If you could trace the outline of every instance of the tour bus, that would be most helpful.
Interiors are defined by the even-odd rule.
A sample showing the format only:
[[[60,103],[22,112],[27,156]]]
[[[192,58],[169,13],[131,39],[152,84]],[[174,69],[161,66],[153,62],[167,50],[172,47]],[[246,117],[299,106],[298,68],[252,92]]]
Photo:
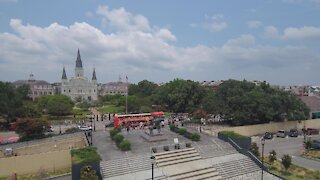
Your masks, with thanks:
[[[155,112],[151,113],[147,113],[135,114],[131,114],[119,115],[115,114],[114,119],[114,126],[120,128],[126,127],[128,126],[133,127],[137,127],[142,123],[144,126],[149,124],[156,116],[162,115],[165,113],[161,112]]]

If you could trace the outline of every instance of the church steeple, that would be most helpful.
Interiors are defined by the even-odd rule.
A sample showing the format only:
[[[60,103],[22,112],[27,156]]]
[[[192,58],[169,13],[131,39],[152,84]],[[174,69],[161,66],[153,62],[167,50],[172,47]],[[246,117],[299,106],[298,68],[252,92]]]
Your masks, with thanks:
[[[84,75],[84,71],[82,66],[82,62],[80,54],[80,50],[78,49],[76,64],[75,71],[75,77],[83,77]]]
[[[66,80],[67,78],[65,70],[65,67],[63,67],[62,80]]]
[[[78,50],[76,64],[76,68],[82,68],[82,62],[79,49]]]
[[[96,80],[95,81],[97,80],[96,76],[95,67],[93,70],[92,80]]]

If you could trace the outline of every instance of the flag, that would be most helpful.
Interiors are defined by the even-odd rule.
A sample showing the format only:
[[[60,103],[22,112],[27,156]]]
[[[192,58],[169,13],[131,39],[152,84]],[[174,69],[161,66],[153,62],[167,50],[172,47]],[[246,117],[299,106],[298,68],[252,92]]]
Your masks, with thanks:
[[[128,76],[126,74],[126,80],[128,83]]]

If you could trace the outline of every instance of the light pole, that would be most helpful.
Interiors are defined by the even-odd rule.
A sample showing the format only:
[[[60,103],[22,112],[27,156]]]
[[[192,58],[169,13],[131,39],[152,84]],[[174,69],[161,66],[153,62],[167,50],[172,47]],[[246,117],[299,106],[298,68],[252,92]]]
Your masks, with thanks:
[[[59,120],[59,134],[63,133],[61,131],[61,122]]]
[[[261,172],[262,170],[261,176],[261,180],[263,180],[263,176],[264,170],[263,171],[264,167],[264,150],[265,140],[263,137],[261,141],[262,147],[262,159]]]
[[[152,166],[152,180],[154,180],[154,164],[155,156],[151,155],[150,160],[151,158],[152,164],[151,162]]]

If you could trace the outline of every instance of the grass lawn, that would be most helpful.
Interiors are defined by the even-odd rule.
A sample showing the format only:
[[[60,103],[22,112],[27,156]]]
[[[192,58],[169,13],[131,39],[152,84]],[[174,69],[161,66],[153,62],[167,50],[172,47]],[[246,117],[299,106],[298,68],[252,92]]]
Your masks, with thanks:
[[[123,112],[125,111],[125,107],[123,106],[107,105],[103,106],[103,107],[98,109],[99,112],[106,113],[116,113]]]
[[[308,158],[319,160],[320,160],[320,150],[308,150],[310,151],[306,151],[301,154],[301,156]]]
[[[50,177],[59,175],[69,173],[71,173],[71,168],[62,168],[64,169],[60,169],[50,172],[48,172],[44,170],[39,170],[39,172],[34,174],[29,174],[21,175],[17,174],[17,179],[25,180],[29,180],[42,179],[46,177]],[[6,177],[0,177],[0,180],[10,180],[13,178],[10,176]]]
[[[305,179],[307,180],[320,179],[320,171],[315,171],[311,170],[291,164],[290,168],[286,172],[285,169],[281,163],[281,161],[277,160],[271,165],[270,163],[266,162],[266,165],[271,172],[285,178],[289,180],[298,180]]]

